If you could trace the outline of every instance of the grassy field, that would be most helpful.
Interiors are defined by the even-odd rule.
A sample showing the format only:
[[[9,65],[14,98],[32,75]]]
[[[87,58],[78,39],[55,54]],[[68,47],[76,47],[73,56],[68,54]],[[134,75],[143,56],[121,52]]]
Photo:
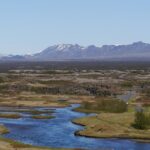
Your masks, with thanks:
[[[21,115],[17,114],[12,113],[14,114],[8,114],[0,113],[0,118],[13,119],[17,119],[21,118]]]
[[[110,97],[104,98],[97,97],[94,102],[89,102],[83,103],[80,107],[75,109],[75,111],[78,111],[88,113],[96,113],[96,115],[88,117],[85,117],[73,120],[73,123],[81,125],[85,127],[84,130],[75,132],[75,135],[83,136],[87,137],[104,138],[121,138],[134,139],[143,141],[150,142],[150,128],[149,124],[147,129],[139,130],[141,129],[134,129],[136,128],[132,126],[135,121],[135,113],[137,108],[136,104],[138,103],[133,104],[133,103],[129,101],[127,105],[125,102],[121,102],[118,100],[111,99]],[[143,105],[143,109],[147,114],[150,113],[150,107],[148,106],[144,107]]]
[[[83,102],[80,107],[76,108],[75,111],[77,111],[87,113],[95,113],[106,112],[119,113],[127,111],[128,107],[128,105],[124,102],[121,100],[115,99],[117,98],[109,97],[96,97],[93,101],[89,102],[90,101]]]
[[[134,112],[127,112],[123,113],[101,113],[95,116],[87,117],[82,118],[74,120],[73,122],[77,124],[85,126],[85,129],[81,131],[76,132],[76,135],[84,136],[88,137],[105,138],[128,138],[140,140],[144,140],[148,142],[150,142],[150,129],[146,130],[138,130],[132,127],[132,123],[134,122]]]

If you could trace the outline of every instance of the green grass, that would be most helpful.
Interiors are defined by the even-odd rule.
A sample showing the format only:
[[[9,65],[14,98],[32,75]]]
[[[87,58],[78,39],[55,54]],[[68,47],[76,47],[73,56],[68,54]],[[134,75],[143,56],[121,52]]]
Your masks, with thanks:
[[[0,118],[15,119],[17,119],[21,118],[21,115],[17,114],[5,114],[1,113],[0,116]]]
[[[138,130],[132,127],[131,125],[134,121],[134,113],[128,112],[124,113],[102,113],[96,116],[86,117],[74,120],[73,122],[77,124],[79,124],[85,126],[85,129],[76,133],[77,135],[90,137],[103,138],[127,138],[138,139],[148,141],[150,142],[150,129],[148,130]]]
[[[76,150],[74,149],[69,149],[65,148],[67,149],[63,148],[52,148],[40,147],[34,146],[27,144],[25,144],[18,142],[8,139],[4,138],[0,138],[0,142],[3,141],[1,142],[5,142],[11,145],[12,148],[10,149],[15,150],[19,150],[24,149],[29,150],[27,149],[32,150]],[[0,144],[0,148],[1,150],[1,146]]]
[[[0,134],[4,134],[9,133],[9,131],[4,125],[0,125]]]
[[[53,116],[45,116],[37,115],[39,116],[35,115],[37,116],[32,116],[33,119],[53,119],[55,117]]]
[[[127,111],[127,107],[128,107],[126,103],[122,101],[116,99],[110,98],[112,97],[104,98],[100,97],[98,98],[97,99],[96,97],[95,102],[87,102],[87,101],[82,103],[82,105],[78,108],[74,109],[77,111],[88,113],[97,113],[104,112],[119,113],[125,112]]]

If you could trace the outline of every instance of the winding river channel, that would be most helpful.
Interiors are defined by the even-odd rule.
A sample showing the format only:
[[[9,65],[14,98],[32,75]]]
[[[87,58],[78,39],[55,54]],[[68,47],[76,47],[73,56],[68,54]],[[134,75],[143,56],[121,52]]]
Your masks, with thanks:
[[[31,114],[25,112],[21,113],[22,117],[23,118],[17,119],[0,119],[0,124],[4,124],[10,131],[11,132],[5,135],[4,136],[4,137],[25,143],[30,144],[37,146],[42,146],[58,148],[81,148],[91,150],[144,150],[150,150],[150,143],[143,143],[137,142],[133,140],[129,140],[125,139],[126,140],[116,139],[100,139],[90,138],[75,136],[74,133],[75,131],[83,129],[83,127],[76,125],[71,122],[71,120],[85,116],[87,116],[87,114],[76,112],[72,110],[74,108],[79,106],[76,104],[71,105],[73,106],[62,108],[53,108],[54,114],[55,118],[51,119],[40,120],[31,118]],[[42,110],[51,110],[52,108],[37,108],[35,109]]]

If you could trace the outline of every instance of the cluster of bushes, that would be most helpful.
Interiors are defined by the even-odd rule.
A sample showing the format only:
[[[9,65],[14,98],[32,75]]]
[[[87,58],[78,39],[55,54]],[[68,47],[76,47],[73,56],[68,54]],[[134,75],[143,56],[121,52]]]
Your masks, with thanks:
[[[86,83],[80,86],[89,93],[89,95],[100,96],[107,97],[105,96],[110,96],[115,94],[112,90],[112,89],[111,85],[101,84],[92,84]]]
[[[59,94],[60,93],[60,89],[56,87],[51,87],[53,88],[47,87],[31,87],[29,90],[29,91],[34,92],[38,94]]]
[[[14,93],[19,93],[25,91],[30,92],[34,92],[38,94],[66,94],[75,95],[73,94],[80,95],[89,95],[100,96],[107,97],[105,96],[110,96],[115,93],[112,93],[111,89],[110,89],[106,87],[102,87],[91,85],[92,86],[84,85],[77,85],[72,82],[73,81],[56,80],[54,81],[42,81],[39,83],[43,83],[48,85],[46,86],[34,86],[26,84],[25,82],[12,84],[1,84],[0,87],[0,93],[7,93],[9,92]]]
[[[101,111],[105,112],[118,113],[126,112],[127,110],[127,104],[123,101],[122,101],[115,99],[111,99],[105,100],[107,99],[103,99],[101,100],[95,102],[97,103],[84,102],[82,108],[83,106],[83,109],[91,110],[96,111]]]
[[[145,80],[143,81],[138,81],[138,86],[139,86],[143,89],[149,87],[150,87],[150,81],[149,80]]]
[[[50,80],[48,81],[39,81],[39,83],[45,84],[48,86],[46,87],[42,87],[38,88],[40,87],[31,88],[32,91],[39,93],[39,92],[41,93],[45,93],[62,94],[69,94],[86,95],[102,96],[106,97],[104,96],[111,96],[113,94],[109,86],[105,85],[106,86],[100,85],[101,86],[96,85],[92,84],[94,85],[90,85],[87,83],[88,84],[83,84],[79,85],[73,82],[74,81],[66,80]]]
[[[141,92],[143,92],[141,93],[148,97],[150,96],[150,87],[144,87],[146,88],[142,88]]]
[[[0,77],[0,83],[4,83],[5,81],[3,77]]]
[[[73,81],[67,80],[50,80],[46,81],[42,80],[44,81],[41,80],[37,82],[40,82],[38,83],[49,85],[55,85],[59,86],[66,85],[72,85],[75,83]]]
[[[9,85],[7,84],[0,84],[0,93],[8,93]]]
[[[58,70],[60,71],[56,70],[45,70],[40,73],[47,74],[72,74],[74,72],[71,70]]]
[[[104,89],[100,89],[97,87],[88,87],[84,89],[86,89],[86,91],[87,91],[91,94],[89,95],[102,96],[111,96],[111,92],[108,90]]]
[[[126,88],[132,88],[134,84],[132,81],[124,81],[121,85],[121,87]]]
[[[135,119],[133,124],[132,125],[134,128],[139,129],[149,129],[150,127],[150,114],[148,114],[143,111],[137,111],[135,114]]]

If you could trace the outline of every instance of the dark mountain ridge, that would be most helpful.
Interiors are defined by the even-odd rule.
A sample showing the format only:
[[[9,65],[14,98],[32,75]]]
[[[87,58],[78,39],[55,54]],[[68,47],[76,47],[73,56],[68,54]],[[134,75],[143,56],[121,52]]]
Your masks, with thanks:
[[[51,46],[40,52],[32,55],[18,56],[20,55],[13,55],[2,57],[1,56],[1,60],[30,60],[39,61],[58,60],[70,60],[89,59],[108,60],[122,59],[125,60],[131,59],[135,60],[140,59],[149,59],[150,57],[150,44],[142,42],[135,42],[135,43],[127,45],[117,45],[119,46],[113,45],[105,45],[101,47],[98,47],[94,45],[91,45],[87,47],[84,47],[77,44],[73,45],[74,44],[63,44]]]

